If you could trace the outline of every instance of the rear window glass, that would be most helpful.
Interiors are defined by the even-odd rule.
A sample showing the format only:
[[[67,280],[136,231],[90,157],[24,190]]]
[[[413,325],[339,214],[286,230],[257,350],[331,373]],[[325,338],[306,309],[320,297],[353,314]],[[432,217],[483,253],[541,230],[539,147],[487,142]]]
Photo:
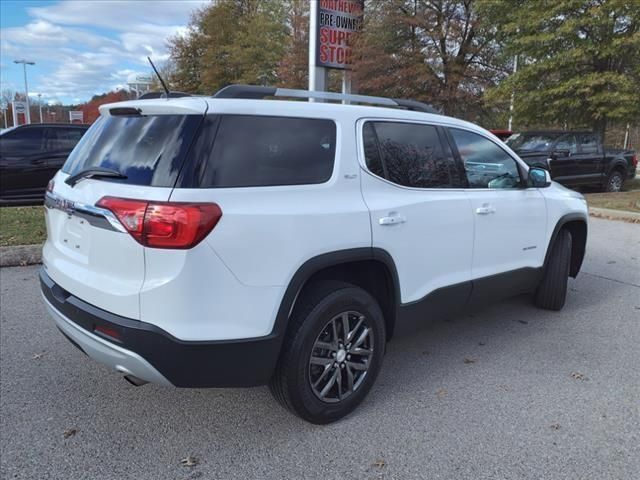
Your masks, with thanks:
[[[137,185],[170,187],[174,185],[187,151],[202,119],[202,115],[156,115],[152,116],[102,116],[84,135],[72,152],[61,170],[71,175],[90,167],[101,167],[115,169],[126,176],[126,179],[108,180]]]
[[[336,126],[332,120],[266,116],[236,115],[223,115],[218,117],[212,116],[206,120],[201,137],[196,144],[192,157],[201,159],[201,163],[192,177],[181,185],[201,188],[271,186],[323,183],[330,179],[333,171],[336,143]]]

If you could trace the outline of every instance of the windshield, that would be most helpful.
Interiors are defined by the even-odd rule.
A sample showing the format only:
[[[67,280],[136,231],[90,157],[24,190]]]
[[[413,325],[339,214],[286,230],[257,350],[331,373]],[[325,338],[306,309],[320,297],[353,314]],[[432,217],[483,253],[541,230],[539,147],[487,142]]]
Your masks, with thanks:
[[[170,187],[174,185],[187,151],[202,119],[202,115],[154,115],[152,116],[108,116],[100,117],[85,134],[69,156],[62,169],[64,173],[72,175],[91,167],[98,167],[116,170],[127,178],[121,179],[107,178],[103,180],[146,186]]]
[[[514,134],[505,141],[507,145],[514,150],[545,151],[551,149],[553,142],[557,139],[557,135],[551,134]]]

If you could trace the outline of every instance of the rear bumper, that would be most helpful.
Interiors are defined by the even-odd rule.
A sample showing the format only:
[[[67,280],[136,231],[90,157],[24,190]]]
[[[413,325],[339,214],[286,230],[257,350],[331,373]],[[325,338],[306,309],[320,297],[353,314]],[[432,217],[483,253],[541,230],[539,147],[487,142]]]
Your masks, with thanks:
[[[42,293],[48,310],[61,331],[90,357],[124,374],[128,374],[153,383],[183,387],[244,387],[262,385],[268,382],[275,368],[282,338],[275,334],[259,338],[222,341],[181,341],[154,325],[112,314],[87,303],[72,295],[56,284],[41,267],[40,278]],[[102,327],[115,332],[118,338],[109,337],[97,331],[95,327]]]

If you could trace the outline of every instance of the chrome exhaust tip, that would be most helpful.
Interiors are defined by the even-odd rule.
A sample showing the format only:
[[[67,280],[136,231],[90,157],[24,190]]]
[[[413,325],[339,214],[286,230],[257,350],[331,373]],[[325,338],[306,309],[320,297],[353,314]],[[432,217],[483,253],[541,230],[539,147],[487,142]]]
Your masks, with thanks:
[[[150,382],[148,382],[132,375],[124,375],[124,379],[132,385],[137,387],[142,386]]]

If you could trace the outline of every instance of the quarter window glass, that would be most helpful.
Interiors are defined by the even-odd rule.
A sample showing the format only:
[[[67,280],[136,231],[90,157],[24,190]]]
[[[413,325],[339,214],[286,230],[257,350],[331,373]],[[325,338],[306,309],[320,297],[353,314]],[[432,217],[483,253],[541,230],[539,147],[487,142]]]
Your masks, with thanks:
[[[219,187],[239,187],[314,184],[326,182],[331,176],[333,170],[336,144],[336,125],[332,120],[300,118],[240,115],[230,115],[221,117],[213,148],[200,177],[199,186],[204,188]]]
[[[572,154],[578,153],[578,149],[576,139],[574,135],[565,135],[560,137],[556,143],[555,148],[556,151],[563,150],[568,151]]]
[[[582,153],[586,154],[599,153],[599,145],[598,140],[596,135],[590,134],[580,134],[579,137],[580,148]]]
[[[464,162],[469,188],[517,188],[522,184],[516,161],[497,145],[484,137],[475,133],[457,129],[449,129],[454,140],[461,158]]]
[[[403,186],[421,188],[439,188],[456,187],[452,182],[450,169],[455,167],[453,158],[444,155],[436,128],[428,125],[394,122],[370,122],[375,130],[386,176],[389,181]]]
[[[375,131],[372,124],[369,122],[364,125],[363,132],[363,144],[367,168],[376,175],[381,177],[385,177],[384,171],[376,136]]]

